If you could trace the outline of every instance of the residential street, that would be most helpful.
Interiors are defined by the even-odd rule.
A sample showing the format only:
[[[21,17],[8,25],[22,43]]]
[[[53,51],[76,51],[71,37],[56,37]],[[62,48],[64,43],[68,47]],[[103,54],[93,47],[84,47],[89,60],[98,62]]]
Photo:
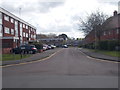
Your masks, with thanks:
[[[25,64],[9,66],[10,67],[4,67],[3,70],[3,88],[117,88],[118,86],[118,63],[112,62],[113,61],[98,60],[91,58],[82,53],[78,48],[62,48],[53,56],[43,61],[41,61]]]

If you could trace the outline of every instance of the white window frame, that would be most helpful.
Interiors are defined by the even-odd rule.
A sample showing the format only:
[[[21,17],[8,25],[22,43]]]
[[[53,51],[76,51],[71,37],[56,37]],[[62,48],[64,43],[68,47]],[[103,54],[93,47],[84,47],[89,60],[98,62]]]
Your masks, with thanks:
[[[14,23],[14,19],[12,18],[10,18],[11,23]]]
[[[26,29],[28,29],[28,26],[26,24]]]
[[[23,33],[23,37],[26,37],[26,33],[24,31]]]
[[[18,21],[15,20],[15,25],[17,26],[18,25]]]
[[[22,23],[20,23],[20,28],[22,28]]]
[[[4,16],[4,20],[9,21],[9,16],[5,15]]]
[[[11,34],[14,35],[14,29],[11,29]]]
[[[5,27],[5,32],[6,34],[10,34],[10,29],[7,27]]]
[[[25,24],[23,24],[23,28],[25,28]]]
[[[26,37],[28,37],[28,33],[26,33]]]

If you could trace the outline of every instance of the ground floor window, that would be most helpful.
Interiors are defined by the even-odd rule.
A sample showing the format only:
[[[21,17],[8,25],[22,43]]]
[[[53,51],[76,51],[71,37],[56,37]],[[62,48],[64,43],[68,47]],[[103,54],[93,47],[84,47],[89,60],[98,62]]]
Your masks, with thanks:
[[[14,29],[11,29],[11,34],[14,35]]]

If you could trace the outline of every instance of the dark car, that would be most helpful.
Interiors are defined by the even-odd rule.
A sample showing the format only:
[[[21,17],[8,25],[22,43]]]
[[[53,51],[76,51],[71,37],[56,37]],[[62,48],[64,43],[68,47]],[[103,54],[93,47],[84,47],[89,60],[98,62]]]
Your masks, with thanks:
[[[11,50],[11,52],[17,54],[24,53],[25,55],[25,53],[29,54],[30,53],[35,54],[37,51],[37,47],[36,49],[35,45],[21,45],[20,47],[14,48]]]

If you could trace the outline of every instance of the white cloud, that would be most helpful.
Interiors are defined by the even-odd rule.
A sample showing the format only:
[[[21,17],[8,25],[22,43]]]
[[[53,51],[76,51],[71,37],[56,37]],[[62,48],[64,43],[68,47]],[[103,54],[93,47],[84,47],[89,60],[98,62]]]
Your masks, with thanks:
[[[19,9],[21,6],[21,18],[37,27],[37,32],[40,33],[54,33],[58,34],[65,33],[70,37],[83,37],[83,35],[78,29],[77,23],[78,23],[80,17],[83,19],[85,19],[88,13],[89,14],[97,10],[97,9],[101,9],[99,10],[102,11],[107,14],[112,15],[113,11],[118,9],[117,4],[118,0],[56,0],[35,0],[19,0],[21,1],[15,0],[2,0],[1,6],[11,12],[20,17],[19,13]]]

